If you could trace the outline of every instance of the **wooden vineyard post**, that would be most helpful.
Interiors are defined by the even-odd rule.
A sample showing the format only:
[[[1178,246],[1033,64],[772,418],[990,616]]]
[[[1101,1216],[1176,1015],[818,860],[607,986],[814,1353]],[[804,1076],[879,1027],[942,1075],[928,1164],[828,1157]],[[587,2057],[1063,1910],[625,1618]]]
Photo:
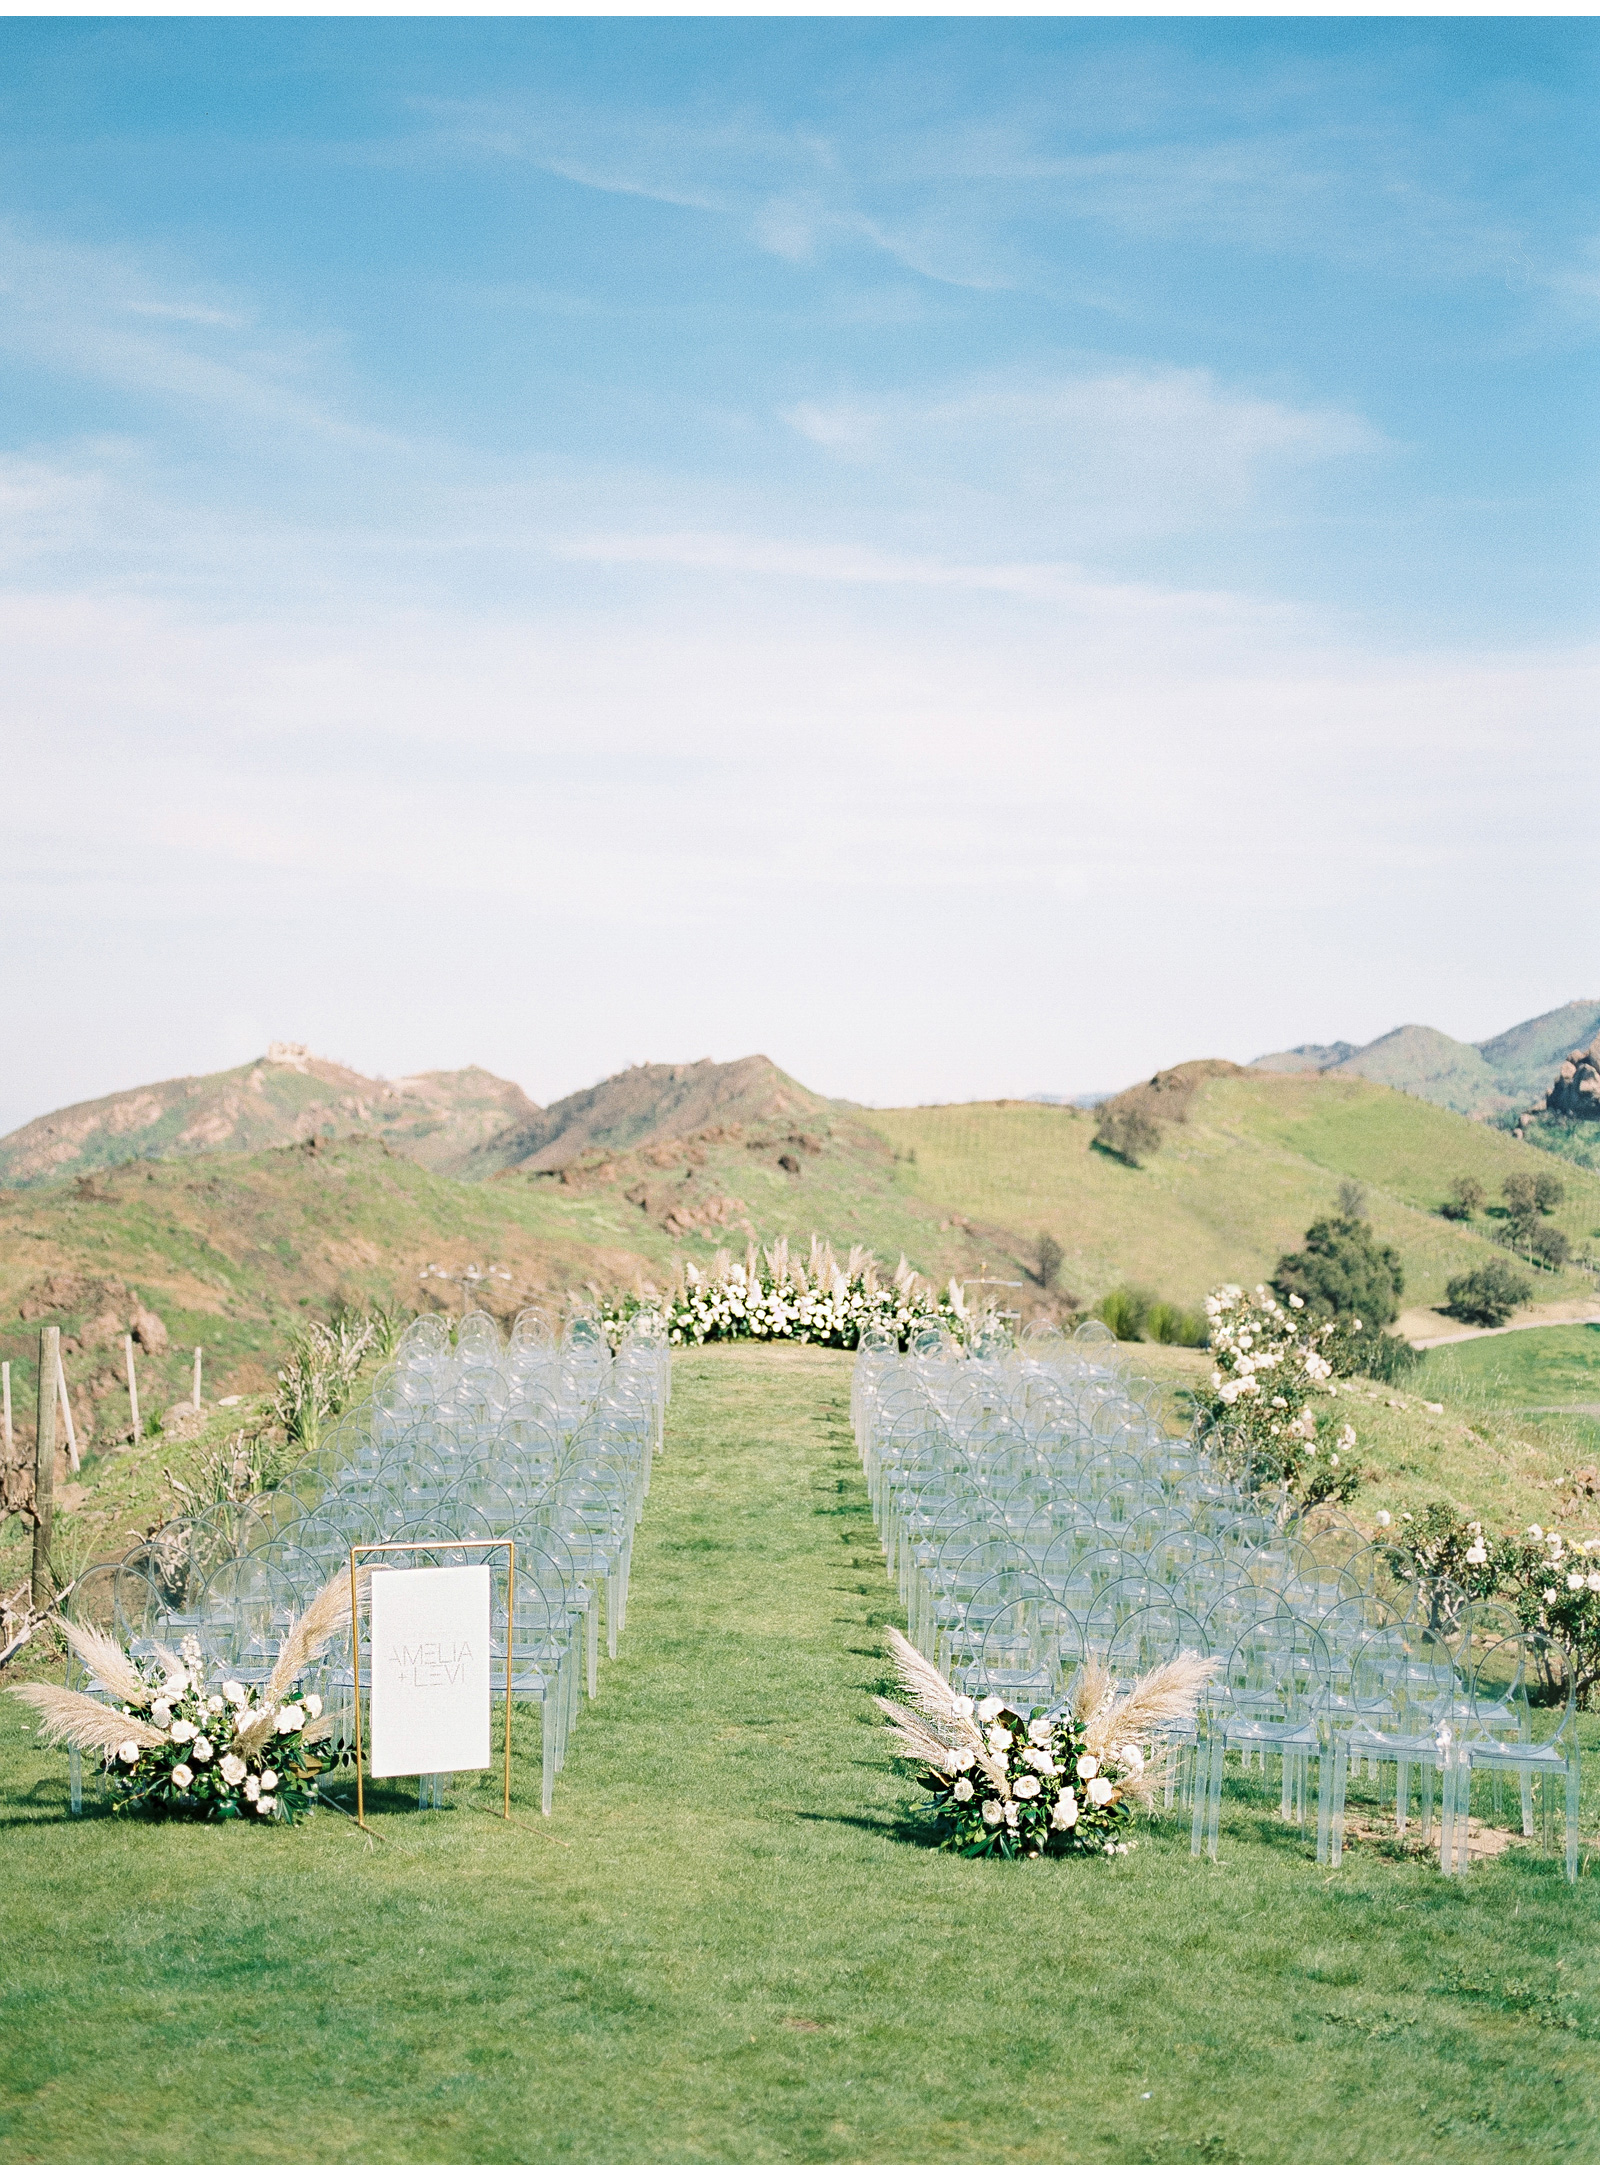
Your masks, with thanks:
[[[39,1348],[34,1489],[33,1500],[34,1525],[31,1592],[34,1611],[44,1611],[52,1596],[50,1561],[53,1521],[53,1482],[56,1436],[57,1378],[60,1331],[56,1326],[41,1331]]]
[[[138,1394],[132,1334],[125,1334],[125,1352],[128,1388],[132,1425],[132,1440],[137,1443],[141,1434]]]
[[[70,1464],[74,1473],[80,1470],[80,1461],[70,1400],[63,1364],[58,1345],[57,1362],[57,1377],[61,1407],[66,1430]]]

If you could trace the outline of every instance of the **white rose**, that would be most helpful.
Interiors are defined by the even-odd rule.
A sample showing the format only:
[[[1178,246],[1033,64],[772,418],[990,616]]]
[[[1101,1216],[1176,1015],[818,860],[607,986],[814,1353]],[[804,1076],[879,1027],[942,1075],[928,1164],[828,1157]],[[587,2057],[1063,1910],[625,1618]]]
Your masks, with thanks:
[[[1030,1800],[1040,1794],[1041,1785],[1037,1775],[1027,1774],[1018,1778],[1014,1784],[1014,1792],[1017,1797],[1026,1800]]]
[[[1392,1515],[1386,1510],[1380,1510],[1375,1515],[1375,1522],[1381,1528],[1386,1528],[1392,1524]]]
[[[236,1680],[230,1680],[223,1687],[223,1698],[234,1707],[242,1707],[246,1705],[248,1697],[245,1687]]]
[[[1470,1565],[1481,1565],[1487,1561],[1487,1551],[1483,1542],[1477,1541],[1472,1544],[1464,1554],[1464,1560]]]
[[[1600,1593],[1600,1572],[1592,1572],[1587,1575],[1586,1583],[1589,1590]]]
[[[290,1705],[279,1708],[275,1717],[274,1726],[278,1734],[285,1735],[292,1734],[303,1728],[305,1723],[305,1713],[300,1705]]]
[[[1107,1778],[1101,1776],[1089,1781],[1087,1789],[1088,1800],[1093,1807],[1103,1807],[1111,1801],[1113,1793],[1113,1785]]]
[[[1079,1815],[1079,1808],[1075,1793],[1068,1789],[1058,1800],[1052,1812],[1051,1825],[1058,1830],[1068,1830],[1075,1824]]]
[[[129,1766],[136,1764],[140,1756],[140,1745],[135,1741],[130,1739],[122,1744],[119,1748],[117,1756],[122,1763]]]
[[[260,1781],[260,1786],[263,1792],[269,1792],[275,1789],[278,1784],[278,1777],[275,1771],[268,1769],[261,1774]]]
[[[219,1764],[220,1771],[226,1783],[236,1786],[243,1780],[246,1770],[246,1763],[235,1754],[229,1753],[224,1755]]]
[[[258,1777],[251,1775],[245,1780],[243,1787],[245,1796],[253,1802],[260,1796],[260,1782]]]
[[[323,1710],[323,1703],[320,1696],[314,1693],[305,1696],[303,1703],[307,1715],[314,1720],[320,1716]]]
[[[979,1720],[985,1723],[992,1722],[1004,1709],[1004,1701],[999,1697],[991,1694],[979,1702],[975,1710]]]
[[[1085,1781],[1093,1779],[1099,1773],[1099,1760],[1093,1754],[1084,1753],[1076,1762],[1076,1772],[1078,1779]]]
[[[1118,1755],[1122,1764],[1135,1774],[1142,1773],[1145,1761],[1141,1746],[1131,1743],[1122,1747]]]
[[[1585,1578],[1583,1574],[1576,1572],[1569,1572],[1566,1576],[1566,1584],[1570,1591],[1583,1591],[1585,1584]]]
[[[985,1824],[992,1827],[999,1824],[1003,1816],[1003,1810],[1001,1804],[996,1800],[986,1800],[982,1807],[982,1816]]]
[[[954,1754],[955,1770],[962,1773],[969,1771],[976,1764],[976,1755],[972,1750],[964,1748]]]
[[[1027,1732],[1030,1739],[1035,1745],[1046,1745],[1052,1740],[1054,1725],[1048,1718],[1040,1717],[1029,1722]]]
[[[1292,1292],[1288,1297],[1290,1307],[1298,1311],[1303,1309],[1305,1304],[1302,1298]]]
[[[996,1724],[987,1732],[987,1740],[991,1754],[1002,1758],[1008,1755],[1014,1741],[1009,1731],[1002,1725]]]
[[[203,1764],[209,1762],[213,1756],[213,1747],[209,1739],[202,1735],[194,1743],[191,1750],[191,1759]]]
[[[1004,1807],[1004,1818],[1008,1829],[1016,1829],[1019,1820],[1018,1807],[1013,1803],[1007,1803]]]
[[[192,1783],[193,1777],[192,1770],[185,1764],[180,1764],[173,1769],[170,1777],[174,1786],[181,1790],[185,1790]]]
[[[268,1816],[272,1814],[275,1809],[271,1798],[261,1798],[256,1803],[256,1808],[259,1815]]]
[[[955,1801],[965,1804],[971,1801],[974,1795],[974,1787],[970,1780],[963,1777],[955,1782],[952,1792]]]
[[[208,1712],[215,1714],[223,1712],[224,1700],[220,1695],[213,1694],[206,1699],[206,1707]]]
[[[170,1703],[164,1699],[159,1699],[151,1706],[150,1715],[153,1725],[165,1731],[169,1726],[172,1718]]]
[[[172,1722],[170,1732],[173,1742],[185,1743],[195,1738],[199,1732],[196,1724],[183,1720]]]

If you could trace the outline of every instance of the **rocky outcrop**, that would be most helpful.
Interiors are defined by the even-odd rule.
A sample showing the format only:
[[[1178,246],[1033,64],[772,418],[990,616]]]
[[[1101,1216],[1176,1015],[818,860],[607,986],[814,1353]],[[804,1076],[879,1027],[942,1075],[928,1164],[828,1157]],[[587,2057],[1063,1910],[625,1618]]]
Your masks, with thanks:
[[[1586,1120],[1600,1119],[1600,1035],[1587,1047],[1576,1050],[1563,1061],[1542,1105],[1532,1114],[1525,1114],[1522,1122],[1526,1124],[1539,1113]]]

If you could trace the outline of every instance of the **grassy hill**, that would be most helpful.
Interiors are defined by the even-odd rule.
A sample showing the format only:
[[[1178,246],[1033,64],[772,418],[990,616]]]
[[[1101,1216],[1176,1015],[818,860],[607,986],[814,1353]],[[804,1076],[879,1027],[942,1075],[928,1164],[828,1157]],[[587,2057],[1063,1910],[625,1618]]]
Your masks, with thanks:
[[[1474,1174],[1494,1197],[1507,1173],[1527,1166],[1526,1148],[1481,1124],[1355,1077],[1241,1073],[1205,1077],[1188,1099],[1186,1119],[1163,1124],[1163,1147],[1139,1170],[1098,1146],[1092,1116],[1069,1109],[1018,1103],[918,1108],[866,1116],[901,1157],[901,1185],[932,1209],[957,1210],[975,1223],[1006,1230],[1014,1259],[1023,1260],[1040,1233],[1051,1233],[1067,1252],[1063,1278],[1086,1303],[1124,1279],[1190,1305],[1217,1281],[1259,1282],[1314,1217],[1335,1209],[1341,1181],[1362,1182],[1375,1231],[1403,1256],[1407,1305],[1421,1326],[1443,1294],[1448,1279],[1492,1255],[1493,1216],[1460,1226],[1437,1216],[1455,1175]],[[1566,1176],[1568,1199],[1557,1220],[1581,1248],[1600,1234],[1600,1178],[1574,1167]],[[1587,1273],[1540,1274],[1537,1293],[1544,1300],[1570,1299],[1592,1290]]]
[[[731,1063],[639,1064],[531,1114],[444,1167],[464,1178],[485,1178],[501,1170],[557,1171],[593,1151],[619,1153],[643,1142],[681,1139],[711,1127],[825,1118],[830,1104],[788,1076],[763,1055],[754,1055]]]
[[[1268,1073],[1333,1072],[1380,1082],[1453,1111],[1485,1118],[1524,1107],[1545,1093],[1561,1061],[1600,1027],[1600,1002],[1579,1000],[1522,1023],[1490,1039],[1469,1045],[1427,1026],[1407,1024],[1362,1047],[1347,1044],[1304,1045],[1260,1058],[1251,1065]]]
[[[1138,1170],[1098,1146],[1092,1116],[1069,1108],[1009,1102],[864,1113],[805,1095],[803,1124],[789,1112],[654,1135],[627,1150],[590,1146],[566,1165],[463,1183],[362,1138],[119,1168],[47,1187],[0,1192],[0,1357],[12,1360],[15,1405],[26,1420],[38,1323],[60,1322],[80,1425],[89,1433],[123,1418],[120,1339],[138,1302],[163,1319],[171,1345],[153,1364],[148,1404],[181,1391],[194,1345],[206,1347],[208,1389],[251,1389],[270,1372],[287,1329],[341,1299],[455,1300],[447,1282],[421,1279],[422,1269],[498,1268],[484,1298],[504,1313],[586,1283],[664,1282],[680,1259],[708,1263],[718,1249],[814,1233],[892,1259],[902,1253],[928,1277],[1009,1282],[1004,1304],[1026,1310],[1047,1302],[1033,1275],[1038,1235],[1050,1232],[1063,1247],[1062,1304],[1084,1308],[1124,1281],[1190,1307],[1217,1281],[1262,1279],[1313,1218],[1335,1207],[1342,1180],[1363,1182],[1374,1228],[1402,1254],[1412,1334],[1438,1335],[1446,1280],[1493,1254],[1494,1210],[1467,1226],[1437,1215],[1454,1175],[1473,1173],[1493,1197],[1507,1172],[1527,1164],[1527,1148],[1482,1125],[1356,1078],[1220,1072],[1195,1063],[1189,1089],[1151,1096],[1183,1113],[1161,1121],[1164,1146]],[[1560,1222],[1581,1251],[1600,1234],[1600,1175],[1573,1166]],[[1538,1298],[1568,1302],[1593,1292],[1593,1278],[1575,1269],[1538,1276]]]
[[[1527,1165],[1527,1148],[1478,1123],[1354,1077],[1255,1074],[1197,1062],[1177,1087],[1147,1092],[1166,1108],[1163,1147],[1139,1170],[1097,1146],[1093,1116],[1069,1108],[1009,1102],[865,1113],[809,1098],[803,1125],[789,1113],[652,1137],[624,1151],[592,1145],[566,1166],[461,1182],[364,1137],[124,1167],[0,1196],[0,1358],[11,1362],[18,1463],[30,1459],[38,1328],[57,1322],[85,1461],[73,1538],[98,1549],[159,1510],[160,1475],[185,1463],[178,1439],[130,1450],[121,1336],[141,1311],[160,1319],[166,1346],[139,1354],[143,1411],[160,1410],[187,1394],[194,1347],[204,1348],[207,1402],[266,1389],[295,1326],[343,1301],[457,1306],[457,1289],[433,1272],[495,1267],[476,1299],[506,1317],[531,1300],[559,1306],[568,1288],[664,1283],[682,1260],[707,1265],[719,1249],[819,1232],[843,1252],[856,1243],[890,1260],[902,1252],[929,1278],[1001,1281],[1005,1306],[1081,1308],[1124,1281],[1190,1307],[1218,1280],[1259,1281],[1350,1178],[1364,1183],[1373,1226],[1403,1257],[1412,1335],[1438,1335],[1445,1280],[1495,1253],[1492,1216],[1464,1227],[1436,1214],[1454,1175],[1473,1172],[1493,1195],[1507,1171]],[[1554,1516],[1570,1471],[1600,1454],[1594,1419],[1503,1410],[1600,1400],[1582,1370],[1491,1408],[1473,1377],[1435,1368],[1408,1393],[1372,1392],[1361,1431],[1388,1473],[1367,1504],[1400,1507],[1442,1489],[1478,1509]],[[1580,1246],[1600,1236],[1600,1175],[1572,1167],[1560,1221]],[[1030,1276],[1042,1231],[1066,1250],[1061,1290],[1052,1298]],[[1546,1305],[1593,1298],[1593,1280],[1574,1270],[1539,1279]],[[1459,1404],[1454,1443],[1424,1406],[1428,1398]],[[1193,1370],[1197,1357],[1171,1355],[1174,1376]]]
[[[478,1067],[380,1082],[309,1054],[303,1046],[274,1045],[264,1057],[234,1070],[155,1083],[62,1109],[28,1123],[0,1140],[0,1184],[25,1188],[104,1170],[120,1164],[230,1152],[249,1153],[280,1144],[354,1131],[377,1135],[420,1163],[443,1166],[540,1110],[517,1086]]]

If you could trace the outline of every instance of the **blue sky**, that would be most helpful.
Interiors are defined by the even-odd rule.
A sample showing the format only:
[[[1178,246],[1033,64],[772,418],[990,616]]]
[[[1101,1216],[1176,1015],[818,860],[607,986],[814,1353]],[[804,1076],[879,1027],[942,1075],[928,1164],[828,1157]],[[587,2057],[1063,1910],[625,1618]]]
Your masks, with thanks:
[[[633,1059],[768,1052],[816,1087],[879,1101],[1110,1086],[1160,1062],[1427,1021],[1472,1038],[1596,988],[1592,906],[1600,235],[1595,25],[1583,21],[102,23],[0,24],[0,574],[8,783],[0,810],[6,978],[29,1040],[7,1063],[0,1123],[158,1074],[226,1065],[285,1035],[387,1074],[481,1059],[547,1099]]]

